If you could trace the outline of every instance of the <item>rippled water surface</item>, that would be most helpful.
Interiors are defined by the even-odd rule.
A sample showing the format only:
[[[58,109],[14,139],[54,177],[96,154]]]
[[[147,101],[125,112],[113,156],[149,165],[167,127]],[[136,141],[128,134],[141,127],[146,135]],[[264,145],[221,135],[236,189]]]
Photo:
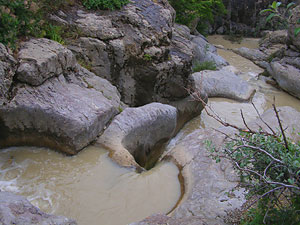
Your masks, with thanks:
[[[76,156],[68,157],[56,152],[50,150],[39,148],[20,147],[16,148],[11,148],[0,151],[0,189],[13,192],[27,197],[35,205],[44,211],[76,219],[80,225],[120,225],[140,220],[154,213],[168,213],[176,204],[181,194],[180,185],[178,178],[179,171],[176,166],[171,163],[165,162],[161,163],[151,170],[143,173],[139,174],[130,169],[122,168],[110,160],[106,151],[95,147],[90,147],[85,149]]]

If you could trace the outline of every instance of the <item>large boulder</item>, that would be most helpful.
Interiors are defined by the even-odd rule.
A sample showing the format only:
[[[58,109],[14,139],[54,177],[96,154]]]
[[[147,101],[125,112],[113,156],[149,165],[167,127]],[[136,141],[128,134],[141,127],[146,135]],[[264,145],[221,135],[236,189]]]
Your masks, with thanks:
[[[5,147],[13,145],[24,145],[43,146],[62,151],[68,154],[75,154],[95,139],[100,132],[104,129],[106,125],[119,111],[119,107],[123,107],[117,89],[104,79],[96,76],[80,66],[76,63],[75,58],[70,50],[55,42],[44,39],[34,39],[21,45],[25,48],[21,49],[19,55],[20,63],[17,74],[19,82],[17,82],[10,88],[9,99],[7,103],[0,106],[0,147]],[[20,82],[21,79],[24,83]]]
[[[196,91],[201,92],[201,91],[207,93],[208,97],[222,97],[231,99],[239,101],[248,101],[255,94],[255,89],[244,80],[238,76],[224,68],[217,71],[212,71],[206,70],[201,72],[193,73],[190,77],[191,82],[194,84]]]
[[[2,105],[7,97],[8,97],[8,93],[13,81],[13,77],[16,69],[16,65],[17,63],[13,56],[10,54],[9,53],[7,48],[1,43],[0,44],[0,105]]]
[[[193,54],[193,45],[189,39],[189,30],[180,30],[174,24],[175,12],[166,0],[151,1],[149,0],[134,0],[120,10],[108,12],[89,12],[83,9],[73,9],[63,12],[65,16],[57,15],[71,26],[80,30],[78,39],[67,41],[68,48],[72,50],[80,60],[82,65],[84,65],[97,75],[107,79],[118,88],[124,102],[132,106],[140,106],[154,101],[165,102],[177,101],[185,98],[189,95],[185,89],[191,69]]]
[[[142,166],[148,167],[147,164],[153,155],[158,155],[159,147],[170,138],[173,136],[176,128],[177,120],[177,109],[171,106],[158,103],[153,103],[137,108],[126,108],[122,113],[115,117],[109,126],[96,142],[110,150],[111,150],[111,158],[121,165],[124,166],[137,166],[136,161]]]
[[[291,15],[289,19],[288,36],[289,42],[290,40],[290,45],[291,45],[295,46],[298,50],[299,52],[300,50],[300,35],[299,33],[296,37],[295,34],[295,29],[300,27],[300,22],[299,24],[300,16],[300,5],[298,5],[292,10]]]
[[[41,210],[31,204],[26,198],[7,192],[0,192],[0,223],[3,225],[10,225],[14,224],[19,225],[30,225],[34,224],[47,225],[53,224],[58,225],[77,225],[76,221],[67,218],[62,216],[58,216],[50,215],[41,211]]]

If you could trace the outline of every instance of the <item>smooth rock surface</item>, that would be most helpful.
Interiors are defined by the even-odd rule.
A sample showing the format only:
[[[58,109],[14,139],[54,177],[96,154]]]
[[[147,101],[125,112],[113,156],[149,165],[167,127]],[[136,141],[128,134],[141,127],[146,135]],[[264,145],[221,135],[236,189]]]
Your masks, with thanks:
[[[75,70],[76,65],[77,63],[75,57],[72,52],[58,43],[48,39],[42,38],[40,39],[32,39],[28,41],[21,44],[21,49],[18,54],[18,60],[20,64],[17,70],[17,79],[28,84],[37,86],[42,84],[46,80],[54,76],[57,76],[61,74],[66,72]]]
[[[235,172],[230,162],[222,158],[221,163],[217,163],[210,157],[211,153],[205,144],[207,140],[211,140],[213,145],[219,150],[225,142],[225,136],[218,132],[211,129],[202,129],[202,128],[195,131],[184,138],[176,142],[171,149],[169,149],[163,159],[171,160],[177,164],[182,169],[181,172],[184,178],[185,194],[178,207],[172,212],[171,217],[175,219],[179,219],[198,218],[198,224],[225,224],[223,220],[226,216],[226,212],[241,207],[245,200],[243,189],[236,188],[239,182],[239,178]]]
[[[242,47],[240,48],[232,50],[237,54],[241,55],[241,56],[250,60],[254,62],[257,61],[266,61],[267,59],[267,55],[260,51],[261,50],[255,49],[251,49],[244,47]]]
[[[248,83],[233,73],[225,69],[217,71],[208,71],[208,70],[200,72],[194,73],[190,76],[190,80],[195,84],[195,88],[198,92],[202,91],[207,93],[208,97],[221,97],[228,98],[239,101],[247,101],[255,94],[255,89],[251,87]]]
[[[15,93],[9,104],[0,107],[0,147],[15,145],[28,145],[49,147],[53,149],[60,150],[69,154],[74,154],[86,146],[95,139],[112,117],[117,114],[117,110],[102,93],[91,88],[83,87],[67,81],[68,77],[62,75],[57,78],[53,78],[42,85],[35,87],[20,84],[16,86],[12,92]]]
[[[281,63],[277,61],[271,63],[271,74],[273,78],[277,81],[280,87],[289,93],[298,98],[300,98],[300,70],[295,67],[285,63]]]
[[[10,225],[14,224],[17,225],[34,225],[32,224],[41,225],[77,225],[76,221],[67,218],[62,216],[56,216],[47,214],[43,212],[36,207],[31,204],[27,199],[21,196],[16,195],[9,192],[0,192],[0,223],[3,225]]]
[[[153,103],[137,108],[126,108],[122,113],[115,117],[109,126],[96,142],[111,150],[110,157],[122,166],[137,166],[136,161],[141,165],[145,164],[149,156],[156,147],[166,141],[173,136],[176,128],[177,118],[177,109],[171,106],[158,103]]]

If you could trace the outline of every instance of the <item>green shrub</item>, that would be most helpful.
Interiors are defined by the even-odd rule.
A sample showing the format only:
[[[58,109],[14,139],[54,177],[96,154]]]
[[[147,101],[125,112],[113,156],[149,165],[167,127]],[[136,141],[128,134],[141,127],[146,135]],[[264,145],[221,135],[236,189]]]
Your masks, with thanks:
[[[196,63],[193,68],[193,72],[199,72],[205,70],[217,70],[217,68],[215,62],[211,61],[207,61],[200,63]]]
[[[300,182],[299,178],[300,170],[300,145],[288,140],[286,145],[282,134],[271,135],[260,132],[255,133],[247,132],[240,132],[233,140],[226,145],[225,152],[226,156],[230,158],[240,173],[241,179],[244,184],[249,190],[248,197],[254,197],[259,199],[257,204],[248,211],[244,217],[242,224],[252,225],[259,224],[299,224],[300,220]]]
[[[24,36],[30,35],[34,35],[40,32],[40,28],[38,25],[39,19],[29,10],[30,6],[30,1],[25,4],[23,0],[17,0],[13,1],[7,0],[0,0],[0,14],[1,18],[0,23],[0,42],[14,49],[16,48],[16,42],[19,37]]]
[[[88,9],[107,9],[112,10],[119,9],[125,5],[129,3],[129,0],[84,0],[83,3],[84,6]]]
[[[206,23],[209,22],[213,22],[216,15],[222,15],[226,13],[225,7],[222,1],[223,0],[197,0],[199,1],[191,0],[169,0],[170,3],[175,10],[176,12],[176,22],[189,26],[191,29],[191,26],[197,27],[201,29],[201,30],[205,30]],[[198,18],[202,25],[194,24],[193,26],[192,23]]]
[[[45,32],[45,37],[55,41],[61,44],[64,44],[64,41],[62,37],[62,27],[58,26],[55,26],[51,24],[46,24],[44,28]]]

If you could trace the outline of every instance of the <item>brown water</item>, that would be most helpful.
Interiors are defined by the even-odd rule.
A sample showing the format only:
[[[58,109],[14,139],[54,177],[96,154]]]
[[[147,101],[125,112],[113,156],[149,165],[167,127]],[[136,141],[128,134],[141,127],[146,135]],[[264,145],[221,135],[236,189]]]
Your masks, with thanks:
[[[4,191],[10,191],[27,197],[35,205],[44,211],[73,218],[77,220],[79,225],[121,225],[140,220],[154,213],[168,213],[176,204],[181,195],[180,184],[178,178],[179,171],[177,167],[171,163],[167,162],[162,162],[150,171],[139,174],[130,169],[120,167],[113,162],[108,156],[107,151],[94,147],[88,147],[76,156],[71,157],[67,157],[61,154],[50,150],[39,148],[20,147],[5,149],[0,151],[0,189]]]
[[[226,49],[218,49],[218,54],[224,58],[233,66],[237,68],[240,72],[239,76],[246,80],[256,89],[256,93],[253,99],[253,102],[261,114],[266,110],[272,107],[275,97],[275,106],[291,106],[300,112],[300,101],[294,97],[281,90],[274,87],[266,83],[264,77],[258,75],[263,72],[263,69],[257,66],[249,60],[242,57],[236,54],[229,49],[244,47],[251,48],[258,48],[258,39],[248,38],[243,39],[241,43],[233,43],[225,39],[220,35],[214,35],[207,38],[210,43],[217,45],[221,45]],[[221,98],[209,98],[209,105],[223,118],[227,121],[240,126],[243,126],[243,122],[240,115],[240,110],[242,110],[248,122],[258,117],[251,103],[239,103],[232,100]],[[192,123],[205,126],[217,127],[221,125],[205,113],[202,113],[201,118],[196,118]]]

